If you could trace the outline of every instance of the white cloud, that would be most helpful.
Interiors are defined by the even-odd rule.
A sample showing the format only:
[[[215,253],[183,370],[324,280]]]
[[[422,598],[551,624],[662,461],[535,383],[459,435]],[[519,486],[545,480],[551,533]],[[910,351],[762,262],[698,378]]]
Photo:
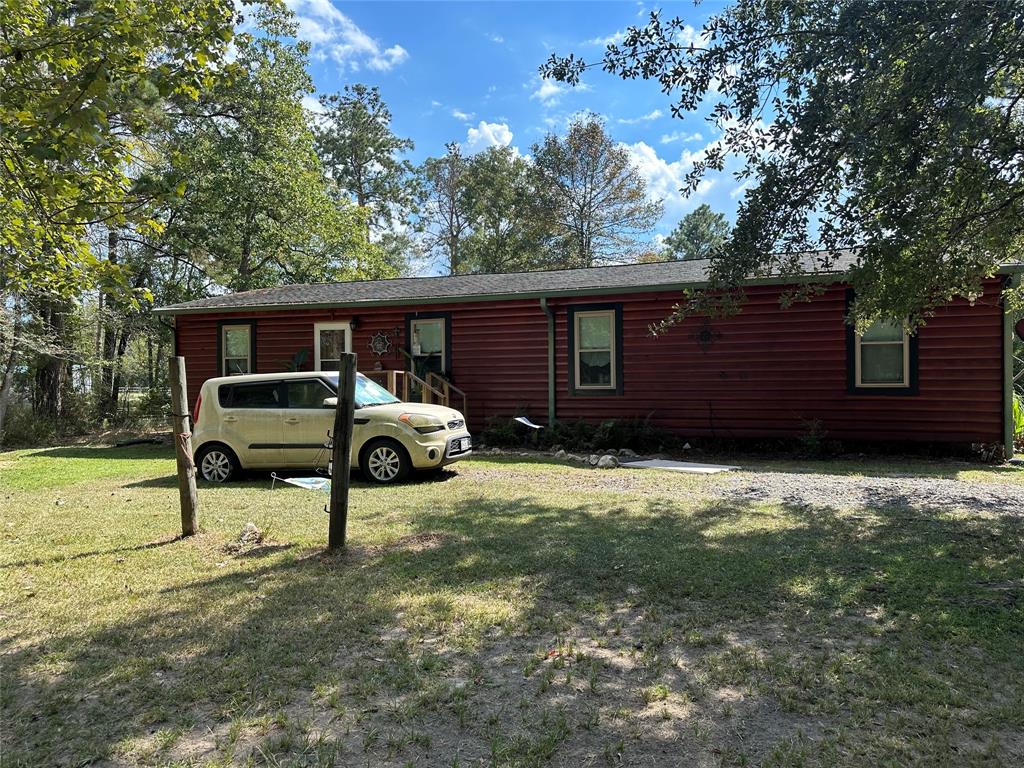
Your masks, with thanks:
[[[469,154],[475,154],[492,146],[510,146],[514,134],[506,123],[489,123],[482,120],[477,127],[470,127],[467,132],[467,139],[462,145],[463,150]]]
[[[646,114],[633,118],[619,118],[616,122],[620,124],[631,125],[652,121],[662,117],[664,113],[660,109],[656,109]]]
[[[527,84],[523,87],[536,89],[530,94],[530,99],[539,100],[544,107],[550,108],[556,105],[564,95],[572,91],[581,92],[590,91],[590,86],[585,83],[580,83],[572,88],[554,80],[548,79],[539,79]]]
[[[687,207],[686,203],[707,194],[715,184],[716,179],[702,179],[693,195],[685,199],[680,191],[683,186],[686,174],[691,170],[694,161],[702,158],[706,152],[706,147],[694,152],[684,150],[677,161],[670,162],[660,157],[654,148],[642,141],[632,144],[623,144],[637,169],[647,182],[648,194],[651,199],[664,201],[666,212],[678,215]]]
[[[485,36],[491,41],[497,44],[503,44],[505,41],[501,35],[497,34],[489,34]]]
[[[564,85],[553,80],[545,79],[540,82],[539,87],[531,94],[530,98],[539,100],[545,106],[549,107],[556,104],[567,89]]]
[[[457,108],[453,108],[451,112],[452,117],[458,120],[466,121],[470,121],[474,119],[475,115],[474,113],[468,113],[461,110]]]
[[[620,43],[626,34],[625,30],[621,30],[604,37],[597,37],[584,41],[583,45],[599,46],[606,47],[614,43]]]
[[[326,111],[324,107],[316,96],[311,94],[307,94],[302,97],[301,102],[303,107],[314,115],[320,115],[325,113]]]
[[[660,139],[660,144],[666,144],[680,141],[684,142],[697,141],[703,140],[703,135],[699,132],[688,133],[677,131],[667,134],[663,134]]]
[[[385,47],[381,42],[367,34],[329,0],[286,0],[289,7],[294,11],[299,30],[298,37],[311,42],[311,55],[321,60],[330,58],[349,71],[357,71],[364,67],[379,72],[386,72],[408,59],[408,52],[398,44]]]

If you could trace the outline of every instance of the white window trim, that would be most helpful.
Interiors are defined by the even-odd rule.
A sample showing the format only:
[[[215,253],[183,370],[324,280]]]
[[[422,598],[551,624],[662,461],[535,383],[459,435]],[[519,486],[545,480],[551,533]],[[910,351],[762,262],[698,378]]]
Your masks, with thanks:
[[[314,323],[314,371],[322,371],[320,335],[321,331],[326,330],[344,330],[345,348],[345,352],[352,352],[352,335],[351,322],[345,321],[331,321],[329,322],[320,322]]]
[[[862,377],[862,349],[864,345],[871,346],[886,346],[901,343],[896,341],[864,341],[861,334],[855,334],[855,384],[857,388],[894,389],[905,389],[910,387],[910,338],[904,323],[903,326],[902,351],[903,349],[902,382],[863,382]]]
[[[412,341],[415,337],[417,325],[428,324],[439,324],[441,331],[440,335],[441,341],[441,346],[440,355],[442,374],[447,375],[446,363],[447,357],[446,318],[442,317],[435,317],[433,318],[412,318],[410,321],[410,351],[414,357],[426,357],[429,355],[419,354],[415,353]]]
[[[575,390],[613,390],[617,389],[616,350],[616,312],[614,308],[604,310],[594,310],[578,311],[574,313],[574,361]],[[610,357],[610,383],[597,385],[593,384],[583,384],[581,378],[581,352],[605,351],[605,349],[591,349],[585,350],[581,349],[580,318],[602,316],[608,318],[610,325],[610,343],[608,349]]]
[[[221,326],[220,350],[221,349],[220,369],[223,375],[227,376],[232,375],[246,375],[253,373],[252,348],[252,338],[253,328],[251,324],[247,323],[238,323],[236,324],[226,323]],[[247,333],[246,356],[246,371],[242,373],[228,373],[226,362],[229,359],[241,359],[234,357],[229,358],[227,354],[227,332],[230,330],[237,330],[244,329]]]

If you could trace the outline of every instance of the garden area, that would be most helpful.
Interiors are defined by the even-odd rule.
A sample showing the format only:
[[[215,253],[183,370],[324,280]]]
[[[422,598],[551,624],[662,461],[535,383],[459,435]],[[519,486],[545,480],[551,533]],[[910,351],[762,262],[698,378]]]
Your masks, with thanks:
[[[0,453],[2,688],[4,766],[221,766],[860,765],[1005,765],[1024,762],[1024,518],[1024,468],[916,460],[744,463],[744,471],[706,477],[632,469],[598,470],[537,455],[486,454],[400,487],[352,486],[347,551],[328,555],[326,496],[278,484],[261,474],[224,486],[200,485],[199,535],[180,540],[173,454],[164,446],[107,447],[82,445]]]

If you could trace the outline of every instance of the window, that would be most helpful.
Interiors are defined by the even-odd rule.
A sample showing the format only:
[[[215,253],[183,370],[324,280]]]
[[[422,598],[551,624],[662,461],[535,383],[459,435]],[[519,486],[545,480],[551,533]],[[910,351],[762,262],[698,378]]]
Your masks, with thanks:
[[[254,373],[253,361],[254,357],[253,328],[252,322],[242,324],[223,324],[220,328],[221,375],[234,375]]]
[[[885,387],[908,386],[909,340],[901,322],[890,320],[878,320],[857,339],[856,380],[858,387]]]
[[[320,379],[309,379],[307,380],[291,380],[287,382],[287,402],[289,408],[310,409],[323,409],[323,400],[336,395]]]
[[[222,407],[237,408],[282,408],[280,381],[257,382],[223,385],[218,388],[218,399]]]
[[[621,374],[621,305],[616,305],[569,307],[571,389],[574,394],[622,394]]]
[[[416,374],[424,376],[429,372],[444,374],[447,370],[446,339],[446,317],[429,317],[410,320],[410,352],[416,363]]]
[[[314,331],[315,370],[322,371],[335,371],[339,370],[341,354],[351,350],[351,324],[347,322],[315,322]]]
[[[858,335],[852,325],[847,324],[847,359],[848,393],[883,395],[917,395],[918,349],[918,336],[908,334],[901,320],[882,319],[872,324],[862,335]],[[848,306],[853,300],[852,290],[847,296]]]

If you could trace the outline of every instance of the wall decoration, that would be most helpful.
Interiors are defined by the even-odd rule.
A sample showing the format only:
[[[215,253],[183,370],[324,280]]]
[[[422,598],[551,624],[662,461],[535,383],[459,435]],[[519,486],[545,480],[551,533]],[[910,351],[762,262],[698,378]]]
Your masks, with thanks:
[[[711,326],[710,319],[705,318],[703,325],[697,331],[694,335],[698,345],[703,352],[707,352],[713,344],[721,338],[722,334]]]
[[[379,331],[372,336],[369,342],[369,347],[378,358],[382,357],[390,351],[391,347],[391,339],[387,331]]]

